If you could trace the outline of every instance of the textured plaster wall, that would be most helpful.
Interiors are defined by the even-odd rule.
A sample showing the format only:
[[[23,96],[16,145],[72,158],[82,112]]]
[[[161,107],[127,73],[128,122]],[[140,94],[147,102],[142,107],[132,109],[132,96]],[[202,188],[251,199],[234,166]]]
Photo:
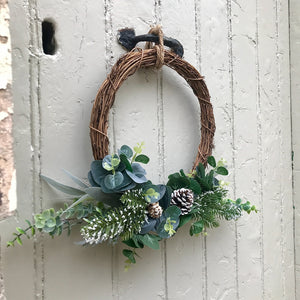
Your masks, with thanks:
[[[283,0],[250,1],[215,0],[178,1],[164,0],[142,1],[107,0],[103,1],[35,0],[10,0],[13,65],[14,129],[18,203],[16,215],[0,223],[1,250],[0,265],[3,274],[4,294],[7,299],[150,299],[295,299],[295,290],[290,110],[289,17],[288,2]],[[93,248],[83,248],[73,244],[81,238],[75,231],[70,238],[62,237],[52,240],[45,236],[33,241],[26,241],[23,247],[6,249],[5,244],[15,226],[42,208],[52,206],[57,207],[64,197],[39,181],[39,173],[69,183],[60,168],[68,169],[78,176],[85,176],[92,158],[88,133],[89,116],[95,94],[115,61],[124,51],[116,42],[117,29],[133,26],[138,34],[146,33],[151,25],[161,23],[165,34],[181,41],[185,49],[185,59],[197,67],[205,77],[212,98],[217,126],[214,156],[226,158],[231,172],[230,195],[252,201],[260,209],[257,215],[246,216],[237,222],[222,223],[220,228],[208,232],[208,237],[190,238],[187,227],[163,244],[160,251],[146,249],[141,253],[142,259],[126,274],[123,269],[124,261],[120,246],[101,245]],[[155,182],[165,182],[168,174],[182,168],[189,171],[197,150],[200,122],[197,101],[185,82],[171,70],[164,68],[160,71],[152,70],[140,71],[121,86],[110,119],[110,131],[111,149],[141,141],[146,142],[146,151],[152,158],[147,175]],[[41,46],[41,21],[46,18],[53,20],[56,25],[57,53],[53,56],[44,55]]]
[[[12,139],[12,120],[13,106],[11,96],[11,56],[10,45],[9,22],[9,15],[8,4],[6,0],[1,0],[0,3],[0,141],[1,139],[0,148],[0,219],[8,213],[9,209],[9,194],[13,177],[13,162]]]
[[[9,22],[9,15],[8,4],[6,0],[0,0],[0,219],[1,219],[7,216],[9,211],[9,204],[8,197],[13,176],[13,162],[12,139],[12,114],[13,112],[10,85],[11,87],[11,60],[10,45]],[[1,266],[2,262],[0,249],[0,299],[4,300],[4,280]]]

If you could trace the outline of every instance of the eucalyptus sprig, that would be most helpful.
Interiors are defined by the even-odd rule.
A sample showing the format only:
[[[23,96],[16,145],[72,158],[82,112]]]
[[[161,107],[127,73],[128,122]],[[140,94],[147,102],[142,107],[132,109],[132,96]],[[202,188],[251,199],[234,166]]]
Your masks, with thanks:
[[[7,246],[14,246],[16,242],[21,245],[23,236],[26,236],[28,239],[36,234],[36,231],[43,232],[48,234],[52,237],[62,235],[63,230],[67,230],[69,236],[71,232],[71,228],[75,225],[82,224],[85,218],[92,214],[94,214],[99,208],[91,203],[85,204],[80,203],[74,206],[68,206],[66,203],[63,211],[63,209],[56,211],[53,208],[47,209],[40,213],[34,215],[34,223],[32,223],[28,220],[25,220],[28,225],[28,227],[24,229],[17,227],[16,232],[12,234],[16,237],[10,241],[7,242]],[[32,236],[28,235],[29,230]],[[76,203],[76,200],[73,201]]]

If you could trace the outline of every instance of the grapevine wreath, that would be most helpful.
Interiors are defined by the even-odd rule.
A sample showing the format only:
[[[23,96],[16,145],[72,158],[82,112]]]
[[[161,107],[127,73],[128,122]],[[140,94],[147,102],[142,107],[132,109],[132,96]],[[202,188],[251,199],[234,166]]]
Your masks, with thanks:
[[[51,236],[60,235],[65,228],[69,234],[73,225],[79,225],[83,240],[82,244],[97,244],[106,241],[113,243],[121,241],[131,249],[124,249],[123,254],[127,257],[126,267],[136,262],[136,249],[146,246],[158,250],[160,241],[174,236],[181,227],[189,223],[191,236],[206,232],[206,228],[219,227],[218,219],[237,220],[244,210],[249,213],[257,209],[248,202],[242,203],[241,199],[232,200],[227,197],[226,183],[215,177],[229,175],[223,160],[218,162],[211,156],[215,126],[213,111],[208,90],[203,78],[195,68],[180,57],[184,53],[181,46],[176,39],[172,50],[165,50],[164,43],[169,47],[174,40],[163,37],[161,29],[157,26],[151,29],[148,35],[142,37],[148,41],[145,49],[136,48],[132,40],[139,41],[132,29],[121,30],[119,39],[130,51],[118,60],[97,93],[91,114],[90,127],[90,134],[93,153],[95,159],[91,164],[91,169],[88,175],[88,183],[65,171],[78,187],[67,186],[45,176],[40,175],[46,182],[61,191],[72,196],[74,202],[65,204],[58,212],[51,208],[34,215],[34,221],[25,220],[28,224],[27,228],[17,227],[12,240],[8,242],[8,246],[13,246],[16,242],[22,245],[22,236],[34,236],[37,231],[47,233]],[[199,102],[201,111],[201,138],[196,158],[191,171],[187,174],[182,170],[168,176],[167,184],[155,184],[146,178],[146,172],[141,164],[147,164],[150,158],[142,153],[144,143],[137,144],[133,149],[126,145],[121,146],[117,153],[108,154],[109,139],[107,135],[109,120],[109,112],[114,102],[116,93],[123,82],[141,68],[162,67],[163,65],[172,68],[188,82]]]

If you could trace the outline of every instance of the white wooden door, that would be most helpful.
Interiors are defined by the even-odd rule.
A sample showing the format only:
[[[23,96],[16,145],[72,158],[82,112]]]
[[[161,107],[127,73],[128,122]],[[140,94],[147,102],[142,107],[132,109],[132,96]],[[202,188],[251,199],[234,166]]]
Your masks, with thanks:
[[[118,299],[130,300],[151,299],[295,299],[295,289],[291,168],[290,90],[289,71],[289,25],[288,2],[283,0],[250,1],[216,0],[155,0],[151,1],[123,0],[86,1],[68,0],[10,0],[15,114],[14,136],[18,191],[18,202],[16,215],[0,222],[0,271],[3,275],[2,298],[10,300],[27,299],[71,300]],[[155,24],[162,24],[165,35],[178,39],[184,46],[186,60],[198,68],[205,79],[211,94],[217,126],[214,155],[218,158],[225,158],[231,171],[231,195],[253,202],[260,209],[257,215],[245,216],[237,222],[222,222],[221,227],[208,232],[208,237],[190,237],[186,229],[161,245],[161,250],[144,249],[140,254],[143,258],[127,272],[123,271],[124,261],[120,246],[101,245],[85,249],[73,243],[81,238],[75,229],[70,238],[64,236],[52,240],[45,236],[8,250],[5,245],[15,227],[40,209],[60,205],[62,196],[40,182],[39,173],[69,183],[61,169],[66,169],[81,177],[86,176],[92,157],[89,139],[89,120],[92,103],[98,89],[112,66],[124,51],[116,41],[117,29],[134,26],[137,34],[144,34]],[[110,118],[110,131],[111,149],[145,140],[145,152],[151,156],[151,163],[147,169],[149,178],[156,182],[165,182],[168,174],[182,168],[187,170],[192,166],[200,136],[199,108],[195,97],[185,82],[171,70],[164,67],[161,71],[153,70],[139,71],[123,85],[118,93]],[[42,49],[41,22],[46,19],[54,22],[56,29],[57,51],[55,55],[44,55]]]

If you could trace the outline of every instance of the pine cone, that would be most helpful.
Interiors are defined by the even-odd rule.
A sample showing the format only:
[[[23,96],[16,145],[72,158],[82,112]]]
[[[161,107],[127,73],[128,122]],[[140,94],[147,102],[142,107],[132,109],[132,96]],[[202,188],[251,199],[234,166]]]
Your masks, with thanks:
[[[149,204],[148,209],[148,213],[151,218],[159,218],[162,214],[163,210],[161,206],[160,206],[158,202],[154,203]]]
[[[194,200],[193,192],[189,189],[182,188],[177,190],[176,191],[175,189],[171,195],[171,200],[170,205],[175,205],[181,209],[181,214],[183,215],[188,214],[191,210]]]

